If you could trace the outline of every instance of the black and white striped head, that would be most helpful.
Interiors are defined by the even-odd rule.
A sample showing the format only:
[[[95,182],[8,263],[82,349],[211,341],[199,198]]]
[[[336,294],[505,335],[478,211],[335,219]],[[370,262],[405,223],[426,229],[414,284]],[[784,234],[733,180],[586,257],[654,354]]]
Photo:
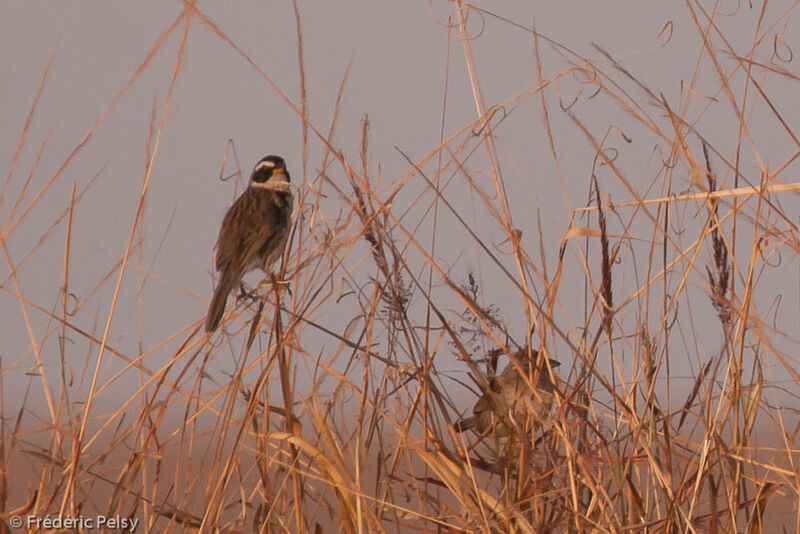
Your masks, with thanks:
[[[255,166],[250,179],[250,187],[283,191],[289,191],[290,175],[285,165],[285,161],[280,156],[272,155],[268,155],[260,160]]]

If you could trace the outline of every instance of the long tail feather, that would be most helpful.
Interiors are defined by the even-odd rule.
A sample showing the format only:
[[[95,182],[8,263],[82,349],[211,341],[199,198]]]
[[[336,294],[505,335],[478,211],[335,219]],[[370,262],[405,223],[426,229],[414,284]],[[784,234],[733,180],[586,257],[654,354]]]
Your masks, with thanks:
[[[238,283],[240,278],[229,271],[225,271],[215,291],[208,310],[205,326],[206,332],[212,332],[217,329],[224,313],[228,296],[231,290],[235,288]]]

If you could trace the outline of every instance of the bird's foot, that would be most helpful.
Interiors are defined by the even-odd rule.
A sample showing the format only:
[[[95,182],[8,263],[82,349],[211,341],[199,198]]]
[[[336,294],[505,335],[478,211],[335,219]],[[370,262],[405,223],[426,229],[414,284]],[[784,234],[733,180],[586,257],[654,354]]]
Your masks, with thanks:
[[[248,291],[244,284],[240,284],[239,288],[240,292],[236,299],[237,305],[241,301],[245,300],[254,301],[258,300],[259,296],[258,295],[257,289],[255,289]]]

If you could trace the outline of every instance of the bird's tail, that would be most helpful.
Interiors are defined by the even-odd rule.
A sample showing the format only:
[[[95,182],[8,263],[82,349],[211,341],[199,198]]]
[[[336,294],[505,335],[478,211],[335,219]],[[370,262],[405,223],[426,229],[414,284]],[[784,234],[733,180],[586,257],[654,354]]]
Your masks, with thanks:
[[[228,295],[238,284],[239,278],[229,270],[224,271],[221,279],[214,293],[208,311],[205,326],[206,332],[212,332],[217,329],[224,314]]]

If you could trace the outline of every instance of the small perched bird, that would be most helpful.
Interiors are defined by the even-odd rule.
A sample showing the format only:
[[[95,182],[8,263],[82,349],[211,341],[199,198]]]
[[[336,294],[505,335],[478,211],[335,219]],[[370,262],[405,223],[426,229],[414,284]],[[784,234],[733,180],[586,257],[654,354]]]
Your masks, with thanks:
[[[283,158],[270,154],[259,161],[252,172],[248,187],[227,211],[221,226],[216,246],[216,269],[222,274],[210,304],[205,325],[207,333],[216,330],[223,316],[228,294],[239,285],[244,274],[259,267],[265,271],[282,255],[288,236],[293,203],[293,196],[290,189],[290,177]]]
[[[535,420],[543,420],[550,410],[553,397],[553,386],[544,362],[544,358],[537,358],[538,351],[531,351],[532,364],[539,361],[539,368],[536,374],[536,383],[533,389],[529,386],[529,377],[535,374],[529,370],[528,348],[522,348],[513,355],[527,375],[524,379],[513,362],[509,362],[500,374],[490,381],[490,389],[481,396],[473,407],[473,415],[459,420],[454,425],[456,430],[460,432],[472,429],[482,435],[490,433],[499,438],[507,437],[511,433],[512,423],[520,424],[529,417]],[[549,360],[551,367],[558,367],[560,363],[554,360]]]

